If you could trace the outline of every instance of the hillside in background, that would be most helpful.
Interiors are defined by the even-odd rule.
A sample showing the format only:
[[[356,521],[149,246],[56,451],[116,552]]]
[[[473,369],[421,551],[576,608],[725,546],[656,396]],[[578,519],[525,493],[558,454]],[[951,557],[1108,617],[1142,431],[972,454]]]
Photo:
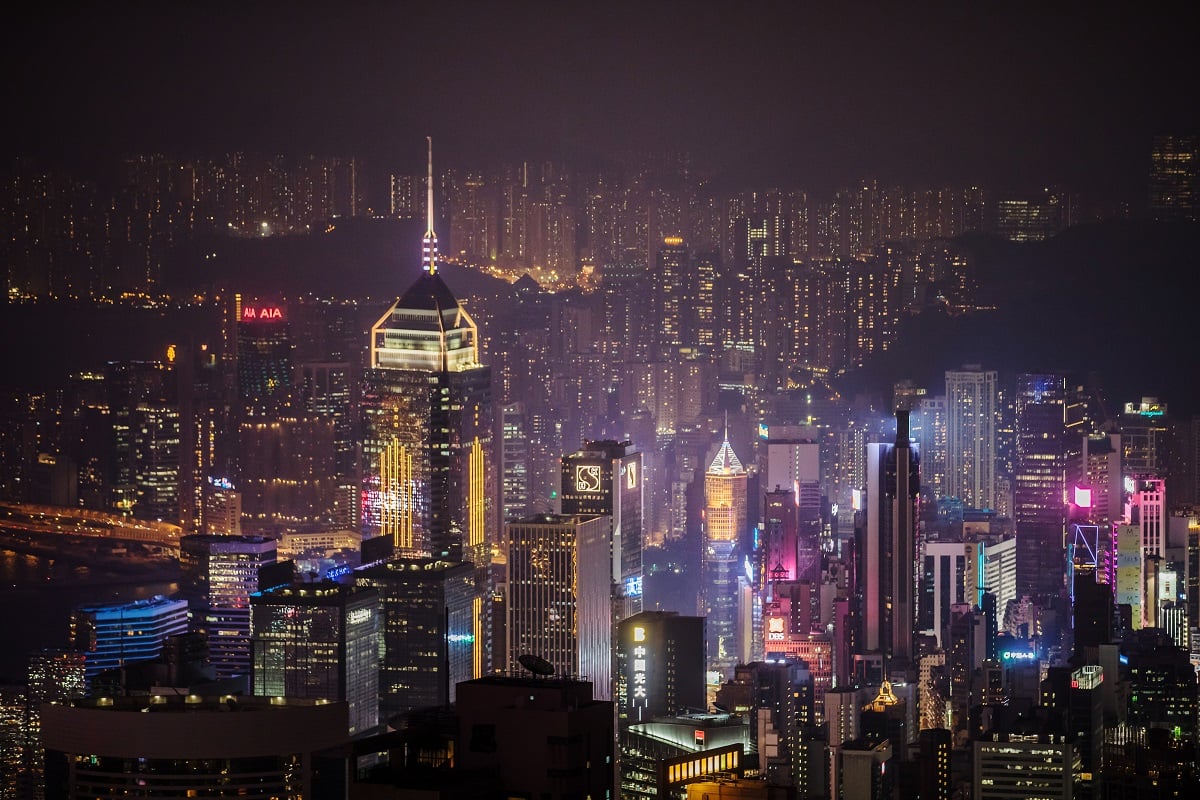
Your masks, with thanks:
[[[999,371],[1002,382],[1023,371],[1066,370],[1081,384],[1095,383],[1105,391],[1110,407],[1153,395],[1168,403],[1172,414],[1200,413],[1200,358],[1197,354],[1197,300],[1200,294],[1200,225],[1120,222],[1079,226],[1045,242],[1016,244],[993,237],[970,236],[959,239],[971,255],[971,265],[980,282],[982,303],[994,305],[997,310],[957,317],[927,312],[904,321],[899,343],[838,383],[843,392],[887,401],[895,380],[908,377],[936,392],[944,385],[944,371],[970,363]]]
[[[1200,390],[1196,304],[1200,294],[1200,225],[1121,222],[1076,227],[1047,242],[1016,244],[985,235],[960,238],[979,283],[981,301],[997,310],[961,316],[929,311],[904,321],[898,344],[837,383],[842,393],[887,405],[895,380],[909,378],[937,393],[944,384],[944,371],[970,363],[997,370],[1007,382],[1019,371],[1065,370],[1080,383],[1095,382],[1105,390],[1110,407],[1153,395],[1167,403],[1173,415],[1200,412]],[[177,259],[167,282],[176,293],[224,284],[249,296],[357,298],[368,317],[387,306],[418,276],[422,223],[411,221],[355,220],[339,222],[330,232],[290,237],[222,238],[192,243]],[[213,309],[150,310],[45,303],[0,307],[6,385],[51,385],[72,371],[95,368],[108,359],[161,358],[167,343],[216,343],[219,321]],[[441,269],[448,285],[461,299],[484,300],[493,319],[504,319],[512,309],[510,284],[476,271],[447,264]]]

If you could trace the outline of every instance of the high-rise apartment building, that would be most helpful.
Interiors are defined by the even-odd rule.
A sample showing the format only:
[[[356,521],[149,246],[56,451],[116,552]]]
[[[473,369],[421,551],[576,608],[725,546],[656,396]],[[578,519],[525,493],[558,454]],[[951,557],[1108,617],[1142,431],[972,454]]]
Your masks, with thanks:
[[[525,404],[520,401],[503,405],[501,425],[500,501],[502,522],[523,517],[530,513],[530,489],[531,449],[529,440],[528,421]]]
[[[532,655],[546,661],[558,676],[581,676],[592,682],[598,699],[610,700],[612,693],[612,618],[610,553],[611,519],[605,515],[540,514],[506,523],[506,557],[508,576],[506,636],[509,671],[519,673],[521,656]]]
[[[945,496],[947,445],[947,419],[946,398],[944,394],[934,395],[927,394],[912,399],[910,406],[910,436],[920,456],[922,488],[936,500]]]
[[[998,399],[996,371],[984,370],[977,365],[966,365],[963,369],[946,371],[946,427],[947,431],[945,496],[961,499],[967,507],[979,509],[994,508],[996,501],[996,434]]]
[[[651,317],[657,327],[655,339],[656,345],[661,348],[674,348],[683,344],[683,320],[686,310],[690,255],[683,238],[676,234],[663,239],[656,254],[655,269],[653,273],[653,287]]]
[[[364,532],[391,536],[397,553],[487,562],[489,546],[497,541],[497,466],[493,451],[493,415],[490,368],[480,362],[478,327],[438,274],[437,238],[433,231],[432,159],[429,170],[428,228],[424,240],[423,273],[372,327],[363,401],[364,431],[362,454]]]
[[[348,734],[353,737],[377,732],[379,721],[379,598],[376,591],[368,587],[353,587],[326,581],[317,583],[281,585],[257,592],[250,597],[252,665],[252,689],[253,695],[314,700],[341,701],[348,703]]]

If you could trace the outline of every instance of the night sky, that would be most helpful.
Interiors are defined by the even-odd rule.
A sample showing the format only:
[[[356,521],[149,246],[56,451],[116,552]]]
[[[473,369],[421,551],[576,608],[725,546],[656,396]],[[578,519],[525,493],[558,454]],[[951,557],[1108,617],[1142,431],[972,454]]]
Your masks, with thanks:
[[[866,177],[911,183],[976,182],[1001,190],[1023,190],[1062,181],[1091,194],[1143,196],[1151,135],[1198,129],[1192,29],[1164,10],[1127,4],[1003,3],[595,2],[367,2],[40,3],[5,24],[5,152],[75,166],[120,153],[215,154],[233,150],[359,155],[385,167],[421,172],[425,134],[433,135],[440,162],[464,165],[501,158],[565,157],[578,160],[649,147],[686,150],[732,183],[798,185],[819,192]]]

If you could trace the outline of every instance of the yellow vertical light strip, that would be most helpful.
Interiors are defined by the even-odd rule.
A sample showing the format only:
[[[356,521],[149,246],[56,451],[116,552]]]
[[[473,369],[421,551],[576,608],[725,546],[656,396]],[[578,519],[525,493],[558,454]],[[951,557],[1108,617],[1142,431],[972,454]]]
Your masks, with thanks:
[[[394,436],[380,453],[380,520],[381,534],[391,536],[396,550],[410,550],[414,547],[413,521],[413,504],[410,497],[412,481],[412,456],[408,449]]]
[[[474,437],[470,450],[468,472],[468,496],[467,500],[468,544],[479,566],[478,557],[484,543],[484,459],[483,448],[479,438]]]
[[[482,659],[484,627],[483,622],[483,598],[477,595],[473,600],[473,620],[474,630],[473,663],[473,678],[477,679],[483,676],[483,663]]]

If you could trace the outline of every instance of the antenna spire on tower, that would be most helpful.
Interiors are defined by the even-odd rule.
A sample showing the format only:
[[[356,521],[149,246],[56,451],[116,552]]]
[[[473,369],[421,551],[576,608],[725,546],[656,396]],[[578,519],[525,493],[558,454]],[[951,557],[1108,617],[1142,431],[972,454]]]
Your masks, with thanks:
[[[434,228],[433,181],[432,146],[432,137],[427,135],[428,155],[427,188],[427,229],[423,241],[423,254],[422,262],[423,270],[431,274],[436,274],[437,240]]]

